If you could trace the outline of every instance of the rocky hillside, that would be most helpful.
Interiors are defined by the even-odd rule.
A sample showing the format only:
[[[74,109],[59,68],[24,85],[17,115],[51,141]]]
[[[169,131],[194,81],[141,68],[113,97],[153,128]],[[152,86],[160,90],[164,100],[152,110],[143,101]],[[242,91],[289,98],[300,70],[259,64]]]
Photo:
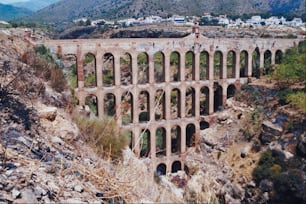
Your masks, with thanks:
[[[137,159],[129,148],[123,151],[122,159],[113,161],[98,154],[95,148],[86,142],[87,135],[78,128],[73,119],[73,114],[84,111],[81,107],[73,106],[71,94],[65,87],[65,83],[61,81],[58,72],[53,76],[52,66],[48,63],[41,67],[43,59],[36,53],[32,43],[25,35],[25,30],[0,30],[0,182],[0,202],[9,203],[46,203],[50,202],[61,203],[123,203],[181,203],[185,202],[196,203],[302,203],[306,201],[305,193],[306,181],[305,167],[306,145],[305,112],[297,109],[283,100],[274,83],[265,79],[256,80],[249,86],[243,86],[242,91],[236,93],[236,97],[228,99],[223,111],[211,115],[210,127],[201,131],[199,147],[189,147],[185,156],[188,170],[164,176],[153,175],[149,159]],[[51,83],[54,77],[57,83]],[[301,89],[300,85],[294,89]]]
[[[271,15],[285,15],[289,14],[300,15],[305,13],[305,1],[301,0],[249,0],[245,1],[233,0],[192,0],[177,0],[175,1],[163,0],[90,0],[85,3],[81,0],[62,0],[57,3],[39,11],[32,15],[30,19],[35,20],[52,23],[66,22],[70,22],[75,19],[83,17],[87,17],[92,19],[96,18],[117,19],[128,17],[139,17],[153,15],[167,16],[172,14],[189,15],[201,15],[205,12],[211,12],[219,14],[238,15],[254,13],[268,13]]]

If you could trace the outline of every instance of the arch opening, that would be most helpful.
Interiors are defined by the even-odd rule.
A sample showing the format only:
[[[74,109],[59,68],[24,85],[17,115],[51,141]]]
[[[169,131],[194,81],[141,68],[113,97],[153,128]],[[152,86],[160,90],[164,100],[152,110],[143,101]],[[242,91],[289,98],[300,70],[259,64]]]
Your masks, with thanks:
[[[219,111],[217,110],[222,110],[223,108],[223,91],[222,87],[217,83],[214,83],[214,112]]]
[[[264,74],[267,74],[271,73],[272,69],[271,64],[272,66],[272,63],[271,58],[272,54],[270,50],[266,50],[264,53]]]
[[[201,121],[200,124],[200,130],[203,130],[209,128],[209,123],[205,121]]]
[[[259,78],[260,76],[260,54],[258,46],[253,52],[252,55],[252,77],[254,77]]]
[[[202,87],[200,91],[200,115],[208,115],[209,113],[209,88],[207,87]]]
[[[115,83],[115,78],[114,72],[115,74],[114,67],[115,69],[114,62],[114,56],[110,53],[105,53],[103,57],[103,61],[102,74],[103,86],[110,87],[108,86],[113,86]]]
[[[221,51],[216,51],[214,54],[214,78],[215,80],[220,79],[222,78],[222,74],[223,62],[223,56]]]
[[[141,139],[140,137],[140,157],[148,157],[151,149],[150,148],[150,136],[151,138],[150,133],[150,131],[148,130],[142,130],[141,134],[140,135]]]
[[[93,95],[90,95],[86,97],[85,100],[85,106],[89,107],[89,109],[91,112],[92,113],[96,116],[98,116],[98,100],[97,96]]]
[[[70,86],[70,87],[74,89],[78,87],[78,78],[77,63],[77,59],[76,55],[70,54],[66,55],[64,55],[61,59],[61,61],[63,64],[65,70],[69,70],[68,73],[68,78],[69,78],[68,82]]]
[[[96,60],[95,55],[91,53],[87,53],[84,57],[83,62],[84,81],[84,86],[88,88],[89,88],[97,86],[96,68]]]
[[[121,109],[122,123],[123,125],[127,125],[133,122],[133,97],[131,93],[125,92],[121,97]]]
[[[149,59],[147,53],[141,53],[137,55],[138,72],[138,83],[140,84],[144,84],[149,83]]]
[[[158,128],[156,131],[156,156],[166,156],[166,130],[163,128]]]
[[[179,89],[173,89],[171,92],[171,114],[170,112],[171,116],[171,119],[176,119],[181,117],[180,107],[181,105],[180,94],[181,94]]]
[[[171,81],[175,82],[180,80],[180,54],[177,52],[172,52],[170,56],[170,81]]]
[[[128,53],[126,53],[122,56],[120,56],[120,79],[121,85],[131,85],[133,83],[132,80],[132,58],[130,54]]]
[[[157,108],[155,112],[155,120],[160,120],[165,119],[165,109],[166,111],[165,104],[165,94],[163,90],[157,90],[155,97],[155,105],[157,105]]]
[[[236,89],[235,85],[232,84],[228,86],[227,91],[227,98],[231,98],[234,97],[236,90]]]
[[[174,161],[172,164],[171,172],[174,173],[178,172],[178,171],[182,170],[182,166],[181,168],[182,165],[180,161]]]
[[[114,94],[110,93],[109,93],[104,96],[104,114],[110,117],[114,116],[116,113],[116,99]]]
[[[248,65],[248,52],[244,50],[244,52],[243,50],[240,54],[240,77],[247,77]]]
[[[156,172],[158,176],[165,175],[166,175],[166,172],[167,168],[166,164],[162,163],[158,165],[156,169]]]
[[[280,50],[277,50],[275,54],[275,64],[280,64],[282,60],[283,54],[284,53]]]
[[[178,126],[176,126],[171,128],[171,153],[181,153],[181,128]]]
[[[150,117],[150,114],[149,109],[150,111],[149,93],[146,91],[141,91],[139,95],[139,108],[138,106],[139,114],[139,122],[145,122],[149,121]]]
[[[158,52],[154,54],[154,76],[155,82],[160,83],[165,81],[165,58],[163,53],[162,52]]]
[[[187,87],[186,93],[185,110],[186,110],[185,115],[187,117],[194,117],[195,115],[195,89],[191,87],[189,87],[188,89]]]
[[[202,51],[200,54],[200,80],[208,80],[209,76],[208,77],[209,69],[209,55],[207,51]]]
[[[188,126],[187,124],[186,131],[186,146],[189,147],[195,146],[195,137],[196,129],[194,124],[189,124]]]
[[[192,51],[188,51],[185,55],[185,80],[187,81],[191,81],[195,79],[195,56],[193,52]]]
[[[233,51],[229,51],[227,55],[227,78],[235,78],[236,62],[236,53]]]

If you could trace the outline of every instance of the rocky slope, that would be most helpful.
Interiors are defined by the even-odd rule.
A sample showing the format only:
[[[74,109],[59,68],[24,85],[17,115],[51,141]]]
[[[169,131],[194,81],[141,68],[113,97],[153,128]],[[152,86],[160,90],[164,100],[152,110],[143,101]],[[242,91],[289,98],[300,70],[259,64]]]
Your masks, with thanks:
[[[153,176],[149,168],[149,159],[138,160],[129,149],[125,149],[122,161],[114,163],[98,156],[93,149],[84,142],[84,137],[71,118],[69,102],[70,93],[65,91],[58,93],[51,88],[49,82],[35,75],[34,68],[25,63],[24,54],[34,47],[25,36],[24,30],[0,30],[0,93],[0,198],[0,202],[29,203],[46,203],[50,202],[77,203],[149,202],[172,203],[192,202],[203,203],[264,203],[268,202],[281,203],[284,193],[290,200],[306,202],[304,191],[306,182],[305,169],[305,152],[306,147],[305,136],[306,130],[302,125],[305,121],[305,115],[297,115],[294,108],[279,104],[275,90],[267,88],[260,83],[254,84],[254,88],[247,89],[237,95],[235,99],[229,99],[223,112],[218,112],[211,116],[211,126],[201,132],[201,142],[198,148],[190,147],[186,155],[187,174],[183,171],[165,176]],[[260,163],[262,153],[269,150],[289,167],[278,171],[283,175],[293,175],[289,172],[294,171],[294,179],[289,189],[280,189],[274,186],[272,178],[260,179],[254,176],[254,170]],[[258,109],[259,104],[264,109]]]

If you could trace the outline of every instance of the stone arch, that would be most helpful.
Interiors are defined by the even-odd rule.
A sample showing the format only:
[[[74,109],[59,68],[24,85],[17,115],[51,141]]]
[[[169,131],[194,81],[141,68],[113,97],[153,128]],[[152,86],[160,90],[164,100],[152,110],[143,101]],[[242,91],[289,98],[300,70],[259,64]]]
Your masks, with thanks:
[[[223,105],[223,90],[222,85],[221,87],[218,83],[214,83],[214,112],[218,111],[218,110],[222,109]]]
[[[170,115],[171,113],[171,119],[176,119],[181,117],[181,94],[180,90],[175,88],[171,92],[171,110]]]
[[[89,110],[96,116],[98,116],[98,97],[92,94],[88,95],[85,99],[85,106],[89,107]]]
[[[181,153],[181,130],[180,126],[175,126],[171,128],[171,153]]]
[[[170,81],[179,81],[180,79],[180,66],[181,68],[180,63],[180,54],[176,51],[175,51],[170,54]]]
[[[203,120],[203,121],[200,122],[200,130],[203,130],[209,128],[210,124],[209,126],[209,123]]]
[[[165,94],[164,90],[160,89],[156,91],[155,98],[155,106],[157,106],[157,108],[155,114],[155,120],[160,120],[165,119],[165,112],[166,108],[165,105],[166,103],[165,98]]]
[[[192,87],[190,87],[186,89],[185,106],[185,112],[186,110],[185,115],[187,117],[194,117],[195,115],[195,89]]]
[[[216,80],[222,78],[222,74],[223,62],[223,53],[220,51],[216,51],[214,54],[214,79]]]
[[[104,97],[104,113],[106,116],[113,117],[116,113],[116,98],[114,94],[112,93],[107,93]]]
[[[108,86],[113,86],[115,83],[115,74],[114,55],[110,53],[106,53],[103,55],[103,59],[102,74],[103,86],[110,87]]]
[[[266,50],[264,53],[264,74],[267,74],[271,72],[271,67],[272,61],[271,56],[272,58],[272,52],[270,50]]]
[[[206,51],[202,51],[200,54],[200,80],[208,80],[209,76],[208,77],[209,69],[209,53]]]
[[[166,156],[166,132],[165,128],[161,127],[156,129],[156,137],[155,135],[156,141],[156,156]]]
[[[240,77],[247,77],[248,69],[248,52],[245,50],[243,50],[240,54]]]
[[[84,87],[93,87],[97,86],[96,66],[96,58],[94,54],[89,52],[87,53],[86,53],[83,59],[83,64],[84,82]]]
[[[153,58],[154,62],[154,78],[156,83],[160,83],[165,81],[165,57],[163,52],[160,51],[155,53]]]
[[[186,51],[185,58],[185,79],[186,81],[190,81],[195,80],[195,56],[193,52],[192,51],[188,51],[187,53]]]
[[[157,166],[156,171],[156,172],[158,176],[165,175],[166,175],[167,169],[167,168],[166,164],[162,163],[161,163]]]
[[[139,122],[146,122],[150,120],[150,96],[148,92],[146,91],[141,91],[139,95],[138,100],[139,108],[138,106],[139,114]]]
[[[148,157],[150,153],[151,147],[150,148],[151,141],[150,143],[151,136],[150,132],[147,128],[146,130],[142,130],[141,134],[140,135],[140,157]]]
[[[180,161],[175,161],[172,163],[171,172],[174,173],[175,173],[181,170],[182,170],[182,165]]]
[[[123,54],[125,55],[120,56],[120,79],[121,85],[131,85],[133,83],[132,80],[132,56],[128,53]]]
[[[140,84],[144,84],[149,83],[149,57],[147,53],[143,52],[141,53],[139,53],[137,57],[138,71],[138,83]]]
[[[277,50],[275,54],[275,64],[280,64],[283,56],[283,52],[281,50]]]
[[[192,124],[188,124],[186,128],[186,145],[187,147],[191,147],[195,145],[195,139],[196,129],[195,125],[191,123]]]
[[[208,115],[209,113],[209,88],[207,87],[202,87],[200,91],[200,115]]]
[[[254,77],[259,78],[260,76],[260,54],[259,49],[260,48],[256,47],[252,54],[252,77]]]
[[[236,53],[232,50],[228,52],[227,57],[227,78],[235,78],[236,62]]]
[[[127,125],[133,122],[133,97],[132,93],[126,92],[121,96],[121,109],[122,123],[123,125]]]
[[[227,98],[235,97],[234,96],[236,91],[236,89],[235,85],[231,84],[230,84],[227,89]]]

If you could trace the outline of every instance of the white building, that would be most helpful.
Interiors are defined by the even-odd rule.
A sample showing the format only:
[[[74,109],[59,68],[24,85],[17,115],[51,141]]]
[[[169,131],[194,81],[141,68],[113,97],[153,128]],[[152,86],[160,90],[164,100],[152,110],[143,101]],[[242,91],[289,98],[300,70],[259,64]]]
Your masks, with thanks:
[[[246,20],[247,25],[248,24],[255,25],[260,25],[263,21],[264,20],[260,17],[262,16],[252,16],[251,19]]]
[[[279,25],[281,21],[278,17],[273,16],[269,18],[265,20],[264,19],[265,25]]]

